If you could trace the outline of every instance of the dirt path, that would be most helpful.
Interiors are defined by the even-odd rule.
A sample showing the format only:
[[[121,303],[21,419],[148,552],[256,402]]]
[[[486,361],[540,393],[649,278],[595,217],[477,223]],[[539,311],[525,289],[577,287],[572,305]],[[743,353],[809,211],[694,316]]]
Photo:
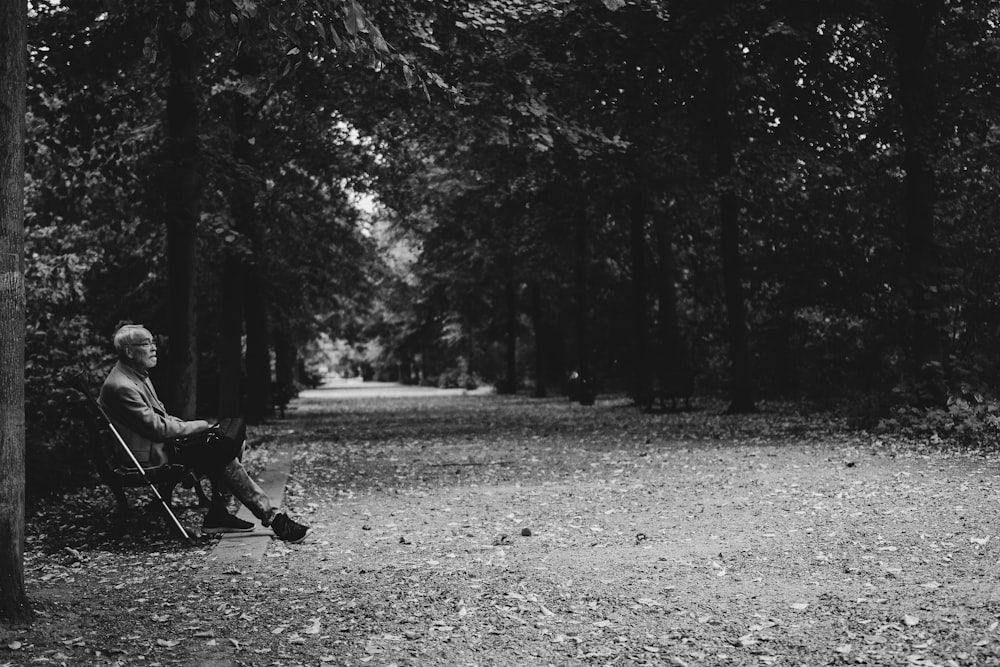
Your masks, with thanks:
[[[617,400],[586,408],[565,401],[485,396],[345,396],[323,391],[305,393],[271,446],[293,448],[287,503],[315,527],[308,543],[291,547],[273,541],[262,560],[218,571],[209,544],[189,551],[165,543],[142,549],[92,547],[67,566],[31,558],[32,593],[46,615],[32,630],[0,633],[0,665],[50,663],[82,664],[357,665],[657,664],[662,665],[1000,665],[996,457],[980,455],[944,455],[846,432],[837,422],[772,411],[749,417],[722,417],[707,409],[682,415],[645,415]]]

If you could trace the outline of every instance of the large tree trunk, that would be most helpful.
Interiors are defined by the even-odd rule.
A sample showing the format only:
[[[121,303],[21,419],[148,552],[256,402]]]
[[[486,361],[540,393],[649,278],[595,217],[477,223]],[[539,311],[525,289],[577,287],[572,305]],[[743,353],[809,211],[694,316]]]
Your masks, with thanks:
[[[33,615],[26,596],[23,565],[24,544],[25,476],[24,351],[25,341],[24,225],[24,162],[26,63],[26,3],[22,0],[0,3],[0,620],[19,623],[29,621]]]
[[[218,405],[218,417],[224,417],[243,415],[242,394],[242,378],[243,290],[243,272],[241,260],[235,256],[229,256],[225,258],[222,272],[219,335],[217,346],[217,354],[219,370]]]
[[[676,273],[676,261],[673,249],[673,235],[668,214],[658,212],[654,219],[654,227],[656,234],[659,261],[657,269],[658,329],[660,341],[664,348],[663,359],[670,359],[680,342],[679,325],[675,279]]]
[[[650,407],[653,401],[651,368],[648,357],[649,337],[648,327],[646,258],[647,248],[646,222],[648,205],[646,189],[639,184],[635,184],[630,203],[630,253],[632,273],[632,334],[631,367],[633,400],[639,405]]]
[[[572,370],[569,360],[572,356],[572,351],[567,341],[571,338],[568,333],[573,327],[572,321],[574,314],[571,309],[559,308],[556,311],[556,321],[550,324],[551,329],[546,341],[548,352],[546,357],[549,362],[547,372],[550,382],[564,389],[568,373]]]
[[[273,402],[277,407],[281,418],[285,417],[287,405],[298,393],[297,363],[298,351],[290,326],[284,323],[274,329],[273,334],[275,377],[275,384],[272,390]]]
[[[739,202],[733,185],[735,167],[733,125],[731,115],[735,108],[735,83],[728,59],[727,47],[718,41],[712,48],[709,67],[710,85],[709,107],[710,125],[715,143],[716,175],[719,200],[720,228],[720,250],[722,262],[731,369],[731,400],[727,412],[732,413],[750,412],[755,410],[749,350],[749,339],[739,244],[740,231],[739,218]]]
[[[596,391],[590,356],[590,339],[589,276],[590,248],[587,212],[586,207],[581,204],[576,212],[575,229],[576,254],[574,260],[574,271],[577,359],[578,388],[577,393],[580,404],[590,405],[594,403]]]
[[[538,282],[534,280],[530,287],[530,302],[534,350],[534,374],[535,384],[533,394],[534,398],[543,398],[547,396],[545,371],[546,366],[545,362],[546,348],[545,343],[541,288]]]
[[[726,412],[741,413],[754,411],[755,407],[751,377],[746,306],[742,282],[741,257],[739,247],[739,235],[738,202],[735,194],[729,192],[723,194],[720,199],[721,231],[721,249],[732,374],[731,402]]]
[[[275,364],[275,377],[278,391],[285,392],[287,396],[293,395],[298,382],[297,373],[297,361],[298,353],[294,338],[289,327],[285,326],[278,326],[274,332]]]
[[[271,366],[267,307],[263,287],[262,267],[258,261],[257,266],[251,266],[245,281],[246,335],[246,363],[247,379],[246,412],[247,420],[251,423],[261,423],[271,411]],[[262,251],[259,243],[255,243],[255,253],[260,258]]]
[[[676,279],[676,261],[674,253],[672,224],[668,213],[659,210],[654,217],[659,262],[657,269],[658,330],[661,348],[657,370],[659,378],[658,394],[662,400],[689,399],[693,391],[694,376],[687,346],[681,336],[677,302]]]
[[[473,319],[467,308],[463,313],[463,324],[465,355],[467,362],[467,371],[470,376],[476,376],[477,369],[476,364],[477,355],[476,348],[476,343],[477,335]]]
[[[197,288],[197,226],[200,215],[200,181],[198,158],[198,134],[197,63],[193,35],[183,40],[176,30],[170,30],[167,35],[170,58],[170,76],[167,94],[167,169],[164,210],[167,230],[168,295],[167,332],[169,338],[166,403],[171,413],[185,419],[194,419],[197,403],[197,322],[196,318]],[[175,15],[183,16],[184,3],[174,2]]]
[[[246,331],[246,356],[245,360],[247,388],[246,395],[246,416],[249,423],[262,423],[271,412],[271,381],[270,328],[266,292],[263,232],[260,226],[259,217],[254,210],[246,221],[255,259],[247,268],[244,284],[245,323]]]
[[[911,319],[909,325],[911,355],[921,401],[927,403],[942,403],[947,397],[942,371],[943,353],[943,337],[934,324],[938,319],[942,306],[936,295],[935,279],[938,273],[938,254],[934,239],[935,206],[937,201],[937,184],[931,157],[935,135],[934,118],[936,107],[927,65],[931,30],[943,8],[943,0],[931,0],[922,2],[896,2],[887,10],[894,41],[898,82],[898,97],[902,116],[903,162],[905,173],[905,189],[902,210],[907,241],[906,266],[906,290],[909,294]]]
[[[245,413],[249,423],[261,423],[271,412],[271,368],[268,315],[265,290],[264,242],[256,195],[259,190],[251,175],[256,158],[252,142],[255,135],[256,116],[245,95],[234,95],[234,161],[238,168],[234,174],[231,207],[235,228],[249,239],[253,253],[252,259],[243,266],[243,295],[246,341],[246,396]],[[242,75],[256,75],[259,69],[259,60],[255,51],[247,44],[243,44],[236,61],[236,69]]]
[[[245,280],[247,272],[243,248],[230,246],[224,249],[225,256],[221,284],[221,311],[220,334],[217,353],[219,361],[219,416],[244,415],[243,390],[243,351]],[[248,141],[249,110],[245,97],[238,92],[230,95],[231,113],[233,170],[229,200],[229,207],[234,229],[245,233],[253,223],[255,190],[247,181],[244,175],[248,168],[247,161],[251,159]],[[237,59],[237,69],[245,57]]]
[[[505,378],[500,388],[501,393],[515,393],[518,388],[516,360],[517,324],[517,286],[513,280],[507,280],[504,293],[506,314],[505,337]]]

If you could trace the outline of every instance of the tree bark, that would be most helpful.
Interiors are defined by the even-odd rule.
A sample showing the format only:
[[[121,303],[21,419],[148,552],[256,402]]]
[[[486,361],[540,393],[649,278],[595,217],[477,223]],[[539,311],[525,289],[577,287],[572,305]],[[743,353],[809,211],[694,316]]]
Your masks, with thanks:
[[[632,290],[632,333],[631,366],[633,400],[640,406],[650,407],[653,401],[651,368],[648,360],[649,334],[648,330],[646,261],[647,247],[646,222],[648,209],[647,194],[644,187],[637,183],[633,187],[630,205],[630,256],[632,272],[631,280]]]
[[[673,236],[670,221],[665,213],[658,213],[654,219],[659,261],[657,268],[658,330],[660,341],[664,348],[663,358],[668,359],[680,342],[679,325],[675,279],[676,271],[676,262],[673,250]]]
[[[541,288],[538,282],[534,281],[530,285],[531,315],[534,350],[534,372],[535,384],[533,394],[534,398],[543,398],[547,396],[545,371],[546,366],[545,361],[546,352],[542,308],[542,299]]]
[[[513,280],[507,280],[505,286],[505,303],[506,315],[505,338],[505,379],[501,388],[501,393],[515,393],[518,388],[516,360],[517,324],[517,286]]]
[[[935,207],[937,200],[936,176],[931,157],[935,135],[934,118],[936,106],[927,64],[931,30],[943,8],[942,0],[931,0],[923,2],[899,2],[888,6],[888,18],[894,41],[903,142],[904,196],[902,210],[907,242],[905,266],[911,318],[909,329],[912,362],[922,402],[941,403],[947,398],[941,364],[943,360],[943,337],[934,324],[942,307],[936,295],[935,281],[938,271],[938,254],[934,239]]]
[[[731,369],[731,400],[727,412],[732,413],[753,412],[755,408],[749,350],[749,338],[739,242],[740,233],[739,214],[739,203],[734,184],[735,172],[734,135],[732,116],[735,111],[735,83],[725,44],[716,42],[709,55],[709,73],[710,81],[709,116],[715,149],[716,167],[716,185],[718,189],[720,224],[720,249],[722,264]]]
[[[589,276],[590,248],[587,212],[586,207],[581,204],[576,211],[575,230],[576,254],[574,260],[574,274],[577,356],[577,372],[582,389],[579,394],[579,403],[586,405],[593,405],[595,396],[590,357],[589,302]]]
[[[0,3],[0,620],[16,623],[28,622],[34,617],[27,598],[24,582],[25,438],[24,383],[25,355],[24,216],[24,168],[26,65],[26,3],[22,0]]]
[[[255,135],[256,115],[245,96],[237,93],[234,97],[233,121],[234,135],[233,154],[236,168],[233,178],[231,209],[235,228],[250,241],[252,257],[242,263],[243,295],[246,341],[246,393],[245,414],[249,423],[261,423],[271,413],[271,367],[268,312],[265,290],[265,277],[264,244],[256,197],[259,188],[252,178],[255,155],[252,142]],[[235,63],[237,72],[242,75],[256,75],[259,70],[259,58],[251,46],[243,43]]]
[[[168,313],[167,321],[168,349],[166,404],[171,413],[185,419],[194,419],[197,403],[197,372],[198,368],[196,307],[197,301],[197,226],[200,215],[200,187],[198,133],[197,63],[195,38],[192,34],[184,40],[175,29],[168,31],[170,74],[167,95],[167,164],[165,210],[167,235]],[[174,2],[174,11],[176,16],[184,16],[184,2]]]
[[[661,400],[689,399],[693,391],[694,376],[688,348],[681,336],[677,302],[676,273],[676,262],[673,245],[673,229],[668,213],[658,211],[654,218],[654,223],[659,261],[657,268],[658,331],[661,348],[657,370],[659,383],[658,393]]]
[[[250,266],[245,283],[246,347],[247,390],[246,397],[246,418],[251,423],[262,423],[271,411],[271,364],[267,307],[263,289],[264,280],[261,275],[262,267],[259,261],[256,266]],[[262,252],[259,243],[255,243],[255,253],[259,257]]]
[[[273,338],[275,362],[275,384],[272,390],[274,400],[281,417],[284,417],[287,405],[298,393],[297,389],[298,385],[297,370],[298,353],[294,338],[290,327],[284,324],[273,329]]]
[[[219,371],[219,416],[244,415],[244,381],[243,349],[245,282],[247,270],[245,258],[240,248],[227,244],[223,251],[225,255],[221,285],[221,317],[218,347]],[[239,93],[235,92],[230,95],[230,125],[232,129],[232,161],[234,166],[229,197],[229,208],[234,230],[245,232],[252,223],[254,199],[254,189],[245,182],[246,162],[250,159],[247,132],[249,110],[245,98]],[[237,71],[239,67],[245,56],[237,59]]]
[[[219,369],[218,406],[217,411],[219,417],[229,417],[243,415],[242,348],[243,322],[243,272],[241,259],[234,256],[227,256],[224,261],[221,284],[220,323],[220,332],[217,348],[217,354]]]
[[[276,383],[279,389],[293,393],[298,381],[297,375],[297,361],[298,353],[294,338],[288,327],[280,326],[274,330],[275,367]]]
[[[568,342],[570,338],[569,332],[574,328],[573,321],[575,314],[570,308],[557,308],[556,313],[556,320],[554,324],[548,341],[549,353],[546,358],[550,361],[548,369],[550,379],[565,390],[565,385],[568,375],[572,368],[569,362],[573,353]]]
[[[734,193],[728,192],[720,196],[721,236],[721,248],[732,375],[731,402],[726,412],[733,413],[753,412],[755,408],[751,376],[746,307],[742,282],[741,257],[739,247],[739,235],[738,200]]]

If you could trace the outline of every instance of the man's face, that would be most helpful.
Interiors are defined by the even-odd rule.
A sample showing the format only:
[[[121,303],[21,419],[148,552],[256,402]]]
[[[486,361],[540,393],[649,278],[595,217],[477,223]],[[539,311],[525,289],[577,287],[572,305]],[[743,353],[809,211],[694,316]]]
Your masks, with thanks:
[[[128,357],[137,366],[143,369],[147,370],[156,366],[157,362],[157,349],[155,341],[151,333],[147,330],[142,330],[140,335],[134,343],[129,343]]]

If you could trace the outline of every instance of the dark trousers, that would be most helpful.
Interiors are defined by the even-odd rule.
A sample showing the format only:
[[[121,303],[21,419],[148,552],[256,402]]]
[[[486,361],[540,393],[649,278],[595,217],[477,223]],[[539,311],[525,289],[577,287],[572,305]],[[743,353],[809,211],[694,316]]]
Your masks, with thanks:
[[[249,477],[241,462],[245,439],[245,422],[240,418],[223,421],[219,428],[189,437],[175,444],[171,458],[207,476],[211,482],[213,491],[210,511],[226,511],[226,499],[225,494],[227,490],[238,499],[266,526],[276,512],[271,505],[270,500],[256,482]]]
[[[211,476],[213,470],[221,470],[233,459],[241,460],[245,439],[245,420],[240,418],[227,421],[233,425],[226,424],[227,428],[218,428],[193,435],[174,443],[172,459],[199,472]]]

